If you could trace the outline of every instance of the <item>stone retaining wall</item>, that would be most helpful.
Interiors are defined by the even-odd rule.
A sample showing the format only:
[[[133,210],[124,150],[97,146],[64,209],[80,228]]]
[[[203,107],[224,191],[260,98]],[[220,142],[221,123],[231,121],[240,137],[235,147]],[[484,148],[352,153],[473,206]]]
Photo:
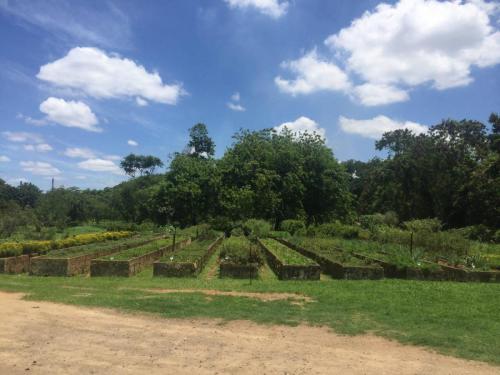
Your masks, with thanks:
[[[17,274],[22,273],[29,272],[30,268],[30,256],[27,254],[22,255],[4,258],[0,258],[0,273]]]
[[[222,262],[219,266],[219,277],[224,278],[224,277],[237,278],[245,279],[254,278],[254,279],[258,277],[259,268],[259,264],[255,263],[247,264],[245,265],[226,262]]]

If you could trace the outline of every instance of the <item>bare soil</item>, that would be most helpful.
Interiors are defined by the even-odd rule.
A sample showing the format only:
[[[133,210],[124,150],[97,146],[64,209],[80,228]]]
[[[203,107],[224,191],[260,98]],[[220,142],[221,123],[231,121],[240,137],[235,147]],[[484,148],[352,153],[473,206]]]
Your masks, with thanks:
[[[177,320],[122,313],[104,309],[91,309],[45,302],[24,301],[21,294],[0,293],[0,374],[211,374],[438,374],[500,374],[500,368],[485,364],[441,355],[419,347],[407,346],[385,339],[368,335],[351,337],[334,334],[329,329],[305,326],[293,327],[259,325],[244,321],[237,321],[222,325],[216,320]]]

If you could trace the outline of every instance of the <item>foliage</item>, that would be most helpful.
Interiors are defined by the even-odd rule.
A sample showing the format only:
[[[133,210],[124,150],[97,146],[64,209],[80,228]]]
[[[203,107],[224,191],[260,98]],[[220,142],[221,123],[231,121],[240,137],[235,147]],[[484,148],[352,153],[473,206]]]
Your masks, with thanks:
[[[210,245],[214,244],[214,239],[203,239],[194,241],[189,245],[183,248],[172,253],[166,255],[159,260],[163,262],[182,263],[195,263],[199,261],[207,252]]]
[[[283,231],[270,231],[269,233],[269,237],[274,238],[284,239],[288,239],[292,237],[292,236],[289,232]]]
[[[146,254],[160,249],[167,246],[172,245],[172,239],[160,239],[147,244],[127,249],[116,254],[111,255],[99,258],[101,260],[129,260]]]
[[[332,223],[326,223],[313,227],[308,228],[307,234],[310,236],[331,237],[339,237],[348,239],[353,238],[360,238],[362,230],[359,226],[349,225],[343,224],[337,221]]]
[[[297,231],[301,230],[305,230],[306,227],[304,222],[301,220],[295,220],[287,219],[289,220],[284,220],[281,224],[281,229],[286,232],[291,233],[289,234],[294,235]]]
[[[407,230],[413,232],[430,232],[434,233],[440,231],[442,227],[442,224],[440,220],[436,218],[430,219],[417,219],[403,222],[403,227]]]
[[[245,234],[253,238],[263,238],[268,236],[271,229],[271,225],[264,220],[254,219],[248,219],[243,225],[243,229]]]
[[[139,171],[140,176],[145,175],[149,175],[153,174],[156,169],[163,167],[163,162],[157,157],[149,155],[137,155],[132,153],[121,159],[120,166],[124,171],[128,175],[134,178]]]
[[[188,144],[190,156],[191,155],[198,157],[203,157],[207,158],[213,156],[215,152],[215,144],[212,139],[208,135],[208,131],[206,125],[202,123],[198,123],[189,129],[190,140]]]
[[[315,265],[316,263],[312,260],[302,255],[288,247],[273,239],[261,239],[262,244],[281,261],[284,265]]]
[[[236,264],[245,265],[255,263],[260,265],[263,264],[263,259],[257,246],[244,237],[240,236],[232,236],[229,238],[224,240],[221,246],[221,250],[219,256],[220,261]]]

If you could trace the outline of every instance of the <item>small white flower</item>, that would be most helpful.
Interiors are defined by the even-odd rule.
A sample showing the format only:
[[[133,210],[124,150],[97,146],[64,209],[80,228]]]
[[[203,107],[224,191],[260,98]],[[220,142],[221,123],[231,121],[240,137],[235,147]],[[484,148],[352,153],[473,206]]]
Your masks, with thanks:
[[[170,260],[173,261],[174,257],[172,256],[171,255]]]

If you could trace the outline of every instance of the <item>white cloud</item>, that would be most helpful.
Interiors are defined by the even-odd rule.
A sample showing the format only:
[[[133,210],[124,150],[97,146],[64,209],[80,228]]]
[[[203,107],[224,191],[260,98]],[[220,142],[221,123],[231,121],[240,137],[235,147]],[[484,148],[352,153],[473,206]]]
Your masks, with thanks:
[[[500,63],[500,31],[491,24],[490,17],[496,6],[481,0],[455,1],[419,0],[401,0],[393,5],[385,3],[380,4],[371,12],[366,12],[359,18],[354,20],[350,26],[327,38],[325,42],[337,56],[345,56],[346,69],[361,78],[366,84],[355,89],[363,104],[374,105],[408,100],[407,88],[429,83],[438,90],[467,85],[472,82],[471,67],[482,68]],[[376,100],[377,92],[381,94],[382,99]]]
[[[31,161],[20,161],[20,165],[24,171],[30,172],[35,175],[48,176],[58,175],[62,172],[60,170],[50,164],[45,162]]]
[[[242,9],[251,7],[255,8],[262,13],[273,18],[277,19],[285,15],[288,9],[289,5],[288,1],[272,0],[225,0],[228,5],[232,8],[242,8]]]
[[[105,155],[103,158],[107,160],[117,161],[122,159],[123,158],[117,155]]]
[[[43,142],[43,138],[37,134],[33,133],[23,132],[16,132],[6,131],[2,133],[5,138],[9,141],[14,142],[26,142],[41,143]]]
[[[47,124],[47,120],[45,118],[43,119],[35,119],[29,116],[26,116],[20,113],[16,116],[16,117],[23,120],[28,124],[36,126],[42,126]]]
[[[311,119],[304,116],[302,116],[291,122],[286,122],[274,128],[279,134],[282,131],[286,128],[294,133],[301,134],[306,132],[310,134],[315,133],[320,136],[324,139],[326,139],[326,130],[320,127],[318,123]]]
[[[77,163],[79,168],[91,171],[98,172],[110,172],[114,174],[122,174],[121,169],[112,161],[103,159],[96,158],[90,159]]]
[[[136,104],[141,107],[147,106],[148,104],[148,102],[142,98],[140,97],[136,97]]]
[[[364,106],[376,106],[399,102],[403,102],[409,100],[408,92],[393,86],[382,84],[377,84],[367,83],[362,85],[356,86],[353,90],[354,95]]]
[[[247,109],[240,104],[237,104],[230,102],[227,103],[228,108],[229,108],[234,111],[244,111]]]
[[[45,143],[40,143],[42,144],[30,144],[24,145],[24,149],[27,151],[46,152],[51,151],[54,149],[49,144]]]
[[[287,69],[296,74],[296,78],[291,80],[284,79],[280,76],[275,78],[275,82],[279,89],[284,92],[292,95],[303,94],[309,94],[315,92],[324,90],[329,91],[340,91],[344,92],[349,90],[351,86],[347,74],[335,64],[321,59],[315,50],[313,50],[297,60],[283,62],[282,67]]]
[[[378,116],[371,119],[361,120],[352,119],[341,116],[339,118],[339,122],[341,129],[345,132],[358,135],[369,138],[380,139],[384,133],[400,129],[407,129],[416,134],[426,133],[429,127],[417,123],[408,121],[404,122],[393,120],[385,116]]]
[[[11,159],[9,157],[2,155],[0,155],[0,162],[9,162]]]
[[[95,153],[91,149],[74,147],[75,148],[68,148],[64,151],[64,155],[71,158],[78,158],[91,159],[95,157]]]
[[[234,102],[239,102],[241,98],[240,95],[240,93],[239,92],[236,92],[231,96],[231,100]]]
[[[41,67],[37,77],[42,80],[49,82],[59,87],[74,89],[96,98],[109,98],[138,97],[145,100],[174,105],[184,92],[180,84],[164,84],[158,72],[150,73],[142,66],[131,60],[115,55],[109,55],[100,49],[88,47],[77,47],[70,50],[66,56]]]
[[[40,111],[47,115],[47,120],[67,127],[75,127],[94,132],[99,132],[103,130],[95,126],[99,123],[97,118],[88,105],[80,101],[68,101],[58,98],[50,97],[40,104]]]
[[[134,141],[136,140],[131,140],[131,139],[127,141],[127,143],[129,146],[133,146],[134,147],[138,146],[138,142]]]

